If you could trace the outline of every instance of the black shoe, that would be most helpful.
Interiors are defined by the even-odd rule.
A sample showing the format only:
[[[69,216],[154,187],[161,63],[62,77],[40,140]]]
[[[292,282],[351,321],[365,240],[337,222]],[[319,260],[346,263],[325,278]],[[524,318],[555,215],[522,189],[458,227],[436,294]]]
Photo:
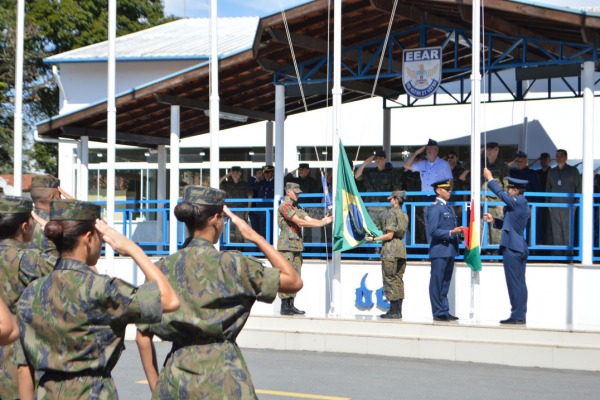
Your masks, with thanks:
[[[298,315],[304,315],[305,313],[305,311],[300,310],[295,307],[294,302],[294,298],[290,298],[289,300],[290,308],[293,314]]]
[[[500,324],[507,324],[518,325],[522,325],[526,324],[526,320],[521,320],[509,318],[509,319],[504,320],[500,321]]]
[[[280,315],[294,315],[294,312],[290,305],[290,301],[291,299],[287,298],[289,299],[283,299],[281,300],[281,304]]]
[[[448,316],[449,320],[454,321],[459,320],[459,318],[450,314],[448,314]]]
[[[434,321],[445,322],[451,321],[450,317],[445,315],[443,316],[438,316],[433,318]]]
[[[401,314],[397,313],[392,313],[389,311],[384,314],[382,314],[381,313],[380,318],[385,319],[400,319],[402,318]]]

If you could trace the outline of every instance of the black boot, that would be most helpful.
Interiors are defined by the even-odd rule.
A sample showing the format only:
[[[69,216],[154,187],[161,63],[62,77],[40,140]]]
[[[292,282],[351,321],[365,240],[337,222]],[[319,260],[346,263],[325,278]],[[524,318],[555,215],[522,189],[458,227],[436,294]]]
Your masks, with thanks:
[[[401,319],[402,317],[401,311],[402,305],[402,299],[398,300],[395,300],[390,302],[390,309],[384,314],[380,315],[380,318],[387,319]]]
[[[290,307],[293,313],[293,314],[300,315],[304,315],[305,313],[305,311],[300,310],[295,307],[294,304],[294,298],[290,298]]]
[[[294,313],[290,305],[290,298],[284,298],[286,299],[281,299],[281,305],[280,314],[283,315],[294,315]]]

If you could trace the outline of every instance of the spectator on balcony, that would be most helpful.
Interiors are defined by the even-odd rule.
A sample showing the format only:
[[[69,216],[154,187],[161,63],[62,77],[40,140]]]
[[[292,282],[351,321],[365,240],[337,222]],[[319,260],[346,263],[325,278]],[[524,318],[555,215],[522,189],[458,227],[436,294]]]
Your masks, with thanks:
[[[263,178],[261,181],[254,183],[255,194],[255,198],[260,199],[267,199],[268,201],[257,203],[254,206],[269,209],[266,211],[256,212],[256,225],[255,230],[264,237],[267,238],[267,231],[272,232],[273,214],[274,184],[274,167],[271,165],[265,165],[263,168]],[[267,215],[270,215],[269,222],[271,226],[267,227]],[[270,237],[270,242],[272,242],[274,238]]]
[[[366,192],[390,192],[402,189],[402,183],[401,176],[394,170],[392,165],[387,160],[387,156],[385,150],[379,150],[365,160],[355,171],[355,180],[364,182]],[[369,214],[378,228],[382,230],[384,222],[384,218],[387,208],[382,206],[369,206],[368,209]],[[383,202],[382,198],[375,196],[369,196],[364,198],[364,202]],[[376,163],[376,168],[365,168],[372,163]]]
[[[568,155],[566,150],[560,149],[556,151],[556,159],[557,165],[548,172],[546,191],[550,193],[561,193],[570,194],[581,193],[581,176],[577,168],[567,164]],[[549,207],[552,236],[552,245],[571,245],[572,232],[570,228],[572,219],[574,216],[574,209],[562,207]],[[561,203],[574,204],[578,203],[578,199],[571,197],[553,197],[549,199],[551,203]]]
[[[439,152],[439,147],[437,141],[430,139],[426,145],[421,147],[410,155],[403,165],[404,169],[420,173],[421,183],[421,191],[435,192],[432,184],[441,180],[446,179],[446,180],[453,179],[453,175],[449,163],[438,156]],[[427,155],[425,160],[415,162],[416,156],[424,152]]]
[[[231,199],[235,199],[252,198],[252,193],[248,187],[248,183],[242,179],[242,171],[240,166],[233,166],[229,172],[220,178],[220,187],[226,194],[226,198]],[[236,226],[232,225],[230,227],[230,243],[234,245],[245,242],[239,230]],[[238,201],[234,202],[227,202],[228,206],[230,209],[251,207],[251,203]],[[249,210],[238,210],[233,211],[237,216],[244,220],[248,220]]]

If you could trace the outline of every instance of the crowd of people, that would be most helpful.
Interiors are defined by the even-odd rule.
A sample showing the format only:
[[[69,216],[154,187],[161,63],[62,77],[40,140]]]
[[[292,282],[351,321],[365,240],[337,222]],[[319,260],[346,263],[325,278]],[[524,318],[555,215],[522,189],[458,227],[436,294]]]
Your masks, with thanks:
[[[302,254],[308,228],[327,228],[334,220],[329,214],[314,218],[298,204],[301,193],[320,193],[321,183],[311,175],[309,165],[304,163],[284,177],[285,197],[275,213],[280,231],[276,250],[267,240],[266,212],[252,210],[261,207],[273,213],[274,167],[268,164],[246,183],[242,178],[241,168],[235,167],[221,179],[222,190],[199,186],[186,186],[173,214],[187,227],[188,237],[182,249],[154,264],[139,246],[103,222],[99,205],[74,199],[60,188],[60,180],[43,174],[32,178],[30,198],[0,195],[0,392],[3,398],[118,398],[111,373],[122,352],[126,324],[137,323],[137,343],[153,399],[197,398],[256,398],[249,372],[236,342],[255,301],[272,302],[278,294],[281,300],[280,314],[289,316],[305,314],[294,305],[295,294],[302,288]],[[428,242],[431,271],[429,291],[433,321],[452,322],[459,318],[450,313],[447,297],[463,228],[458,222],[451,198],[452,192],[469,186],[469,171],[453,151],[440,158],[438,143],[432,140],[407,157],[402,174],[391,166],[384,151],[377,151],[355,170],[355,179],[365,192],[388,192],[389,207],[377,207],[369,210],[383,234],[364,238],[367,243],[382,242],[380,257],[384,294],[391,307],[380,318],[401,320],[407,252],[405,243],[410,217],[401,209],[409,190],[426,192],[422,197],[431,203],[415,216],[423,221],[417,225]],[[531,170],[526,153],[519,152],[507,163],[498,156],[498,143],[488,143],[482,150],[482,184],[489,198],[505,205],[488,208],[482,219],[498,232],[497,241],[503,262],[512,313],[501,324],[526,324],[527,307],[525,268],[529,250],[525,232],[530,222],[530,201],[547,201],[523,195],[535,190],[566,194],[548,202],[573,203],[572,193],[581,192],[581,176],[576,168],[567,164],[567,151],[556,150],[557,167],[550,168],[550,154],[540,154],[540,170]],[[117,278],[98,274],[96,267],[104,241],[118,254],[132,257],[147,279],[139,288]],[[539,207],[538,236],[553,244],[570,245],[573,213],[566,207]],[[228,219],[233,243],[249,243],[262,252],[273,268],[237,251],[218,251],[214,246],[221,237]],[[152,341],[154,335],[174,344],[160,370]],[[232,212],[225,204],[225,198],[238,199],[229,206],[247,210]],[[254,203],[254,199],[270,199],[271,204]]]

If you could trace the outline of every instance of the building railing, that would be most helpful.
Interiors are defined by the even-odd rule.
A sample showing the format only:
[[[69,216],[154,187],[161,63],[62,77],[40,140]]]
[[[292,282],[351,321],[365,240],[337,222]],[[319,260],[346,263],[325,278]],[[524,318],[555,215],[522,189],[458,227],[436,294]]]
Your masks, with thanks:
[[[583,217],[579,211],[581,207],[581,194],[540,193],[526,192],[532,214],[525,234],[529,245],[529,261],[581,262],[581,229]],[[169,200],[115,201],[115,227],[138,244],[150,255],[160,255],[169,254]],[[427,259],[428,247],[423,219],[424,209],[432,204],[431,192],[407,192],[407,200],[402,207],[409,217],[408,231],[405,238],[408,259]],[[273,220],[272,199],[245,199],[227,199],[226,203],[252,203],[252,207],[229,207],[232,211],[244,216],[247,212],[264,219],[265,237],[271,244],[278,239],[272,233]],[[332,225],[322,228],[311,228],[309,232],[305,229],[305,258],[326,258],[332,255]],[[551,220],[550,209],[567,209],[570,219],[568,243],[559,245],[552,244],[550,232]],[[481,221],[481,259],[487,261],[501,261],[498,243],[490,233],[490,224]],[[220,242],[221,249],[235,249],[254,256],[264,256],[254,244],[240,241],[236,242],[232,233],[233,226],[228,222],[225,226]],[[455,191],[449,204],[454,205],[459,225],[468,226],[470,198],[470,191]],[[322,218],[326,212],[322,194],[301,194],[299,203],[313,218]],[[593,215],[593,262],[600,262],[600,222],[600,194],[594,194]],[[366,244],[341,254],[342,258],[359,259],[379,259],[380,243]],[[390,208],[387,199],[388,192],[369,193],[360,193],[364,197],[381,201],[366,201],[367,210]],[[482,213],[504,206],[491,192],[482,192]],[[181,247],[186,237],[185,226],[178,221],[177,245]],[[96,202],[105,208],[107,202]],[[464,241],[459,246],[464,250]],[[462,251],[458,259],[462,259]],[[545,232],[539,231],[545,227]]]

